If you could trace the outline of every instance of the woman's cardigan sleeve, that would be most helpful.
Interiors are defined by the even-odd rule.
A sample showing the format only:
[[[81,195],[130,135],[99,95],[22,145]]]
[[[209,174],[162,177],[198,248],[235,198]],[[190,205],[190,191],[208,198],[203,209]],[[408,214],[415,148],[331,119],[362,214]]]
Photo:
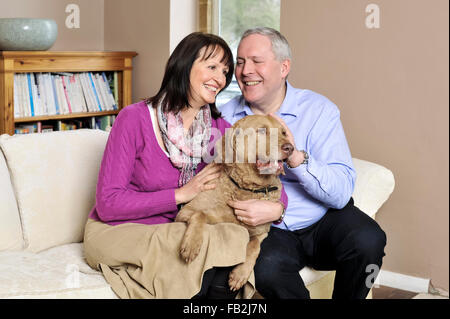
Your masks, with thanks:
[[[133,220],[178,210],[175,199],[175,189],[166,189],[158,191],[150,192],[137,191],[130,188],[131,177],[134,170],[135,158],[139,141],[139,134],[142,134],[139,129],[139,112],[130,106],[123,109],[119,114],[110,133],[101,164],[96,195],[97,214],[102,221],[107,222],[122,220]]]

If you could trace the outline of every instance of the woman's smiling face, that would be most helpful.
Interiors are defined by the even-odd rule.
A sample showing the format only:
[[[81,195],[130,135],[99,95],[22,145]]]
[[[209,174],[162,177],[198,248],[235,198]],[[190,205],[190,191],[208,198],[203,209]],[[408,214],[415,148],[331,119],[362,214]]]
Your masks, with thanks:
[[[193,63],[190,74],[190,81],[189,104],[193,107],[201,107],[207,104],[215,103],[216,96],[224,87],[226,83],[226,75],[229,71],[228,66],[221,62],[224,52],[220,47],[216,46],[215,48],[207,48],[205,47],[200,50],[198,58]],[[209,57],[205,60],[205,50],[213,50],[213,53],[206,52]]]

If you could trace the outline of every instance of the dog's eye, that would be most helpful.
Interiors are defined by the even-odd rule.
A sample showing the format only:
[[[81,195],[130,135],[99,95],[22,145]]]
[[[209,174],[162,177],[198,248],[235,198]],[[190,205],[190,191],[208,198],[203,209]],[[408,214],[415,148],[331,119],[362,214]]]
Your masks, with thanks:
[[[285,131],[284,128],[282,131],[282,135],[285,136],[287,135],[286,129]]]

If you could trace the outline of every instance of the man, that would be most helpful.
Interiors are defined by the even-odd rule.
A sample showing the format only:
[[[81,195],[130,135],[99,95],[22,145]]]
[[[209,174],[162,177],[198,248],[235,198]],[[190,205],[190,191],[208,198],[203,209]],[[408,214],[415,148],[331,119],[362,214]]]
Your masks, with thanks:
[[[323,96],[311,91],[293,88],[287,80],[291,65],[291,53],[286,39],[278,31],[268,28],[258,28],[245,31],[238,48],[235,75],[243,95],[233,99],[222,107],[221,111],[226,120],[232,123],[247,115],[256,114],[272,114],[286,127],[295,150],[286,163],[286,175],[281,179],[289,200],[285,214],[280,217],[280,210],[263,201],[254,202],[240,201],[231,202],[239,219],[248,224],[255,224],[282,219],[282,223],[274,223],[267,238],[263,241],[255,269],[256,289],[266,298],[310,298],[299,272],[306,265],[318,270],[336,270],[333,298],[366,298],[372,283],[367,278],[372,274],[375,264],[380,270],[386,242],[386,235],[376,222],[353,205],[352,195],[356,178],[351,155],[340,119],[340,112],[334,104]]]

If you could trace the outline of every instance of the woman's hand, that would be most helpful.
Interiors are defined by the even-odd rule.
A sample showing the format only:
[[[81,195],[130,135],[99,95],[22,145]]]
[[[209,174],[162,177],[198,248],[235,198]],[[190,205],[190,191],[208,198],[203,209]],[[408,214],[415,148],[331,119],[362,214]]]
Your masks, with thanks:
[[[247,225],[252,226],[256,226],[267,223],[277,221],[280,217],[284,209],[282,204],[278,202],[274,202],[266,200],[250,199],[252,200],[238,201],[233,201],[231,200],[226,203],[233,208],[234,208],[234,212],[238,220]]]
[[[206,184],[210,181],[217,178],[221,175],[221,166],[214,163],[211,163],[206,166],[186,184],[179,188],[175,190],[175,195],[176,205],[186,203],[190,201],[202,191],[210,190],[215,188],[217,184]]]

